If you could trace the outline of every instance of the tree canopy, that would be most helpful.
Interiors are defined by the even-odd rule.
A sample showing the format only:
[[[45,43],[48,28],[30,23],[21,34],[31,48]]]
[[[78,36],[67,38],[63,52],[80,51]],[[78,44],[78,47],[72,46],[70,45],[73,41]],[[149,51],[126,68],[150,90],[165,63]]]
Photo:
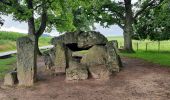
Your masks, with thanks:
[[[95,9],[91,8],[90,10],[91,10],[94,12],[89,14],[93,16],[94,16],[95,22],[97,22],[101,24],[102,26],[107,27],[115,24],[119,26],[119,27],[123,29],[124,39],[124,49],[129,52],[133,52],[132,45],[132,37],[134,34],[134,23],[136,23],[138,19],[143,13],[160,5],[164,0],[138,0],[137,2],[133,3],[132,4],[132,0],[107,0],[107,2],[99,7],[99,9]]]
[[[135,28],[135,34],[133,38],[136,39],[142,39],[159,40],[157,41],[164,40],[169,40],[170,38],[170,23],[169,25],[170,19],[170,1],[166,0],[161,4],[161,5],[155,8],[144,12],[137,20],[137,21],[134,26]]]

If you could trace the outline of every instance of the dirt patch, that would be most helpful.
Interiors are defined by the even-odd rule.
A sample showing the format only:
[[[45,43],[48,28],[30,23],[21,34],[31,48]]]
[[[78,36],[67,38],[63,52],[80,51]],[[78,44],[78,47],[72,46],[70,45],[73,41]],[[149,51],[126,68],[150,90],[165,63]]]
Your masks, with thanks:
[[[91,79],[82,81],[67,82],[65,81],[65,77],[64,75],[52,76],[54,75],[49,75],[48,72],[44,72],[44,64],[40,58],[38,61],[39,69],[41,69],[39,72],[40,79],[35,85],[35,86],[28,88],[19,87],[11,88],[0,88],[0,100],[170,100],[170,68],[161,67],[161,66],[144,61],[139,59],[127,58],[122,58],[124,67],[123,68],[120,73],[115,74],[111,79],[107,81],[103,81],[95,80]],[[1,86],[3,82],[0,82]]]

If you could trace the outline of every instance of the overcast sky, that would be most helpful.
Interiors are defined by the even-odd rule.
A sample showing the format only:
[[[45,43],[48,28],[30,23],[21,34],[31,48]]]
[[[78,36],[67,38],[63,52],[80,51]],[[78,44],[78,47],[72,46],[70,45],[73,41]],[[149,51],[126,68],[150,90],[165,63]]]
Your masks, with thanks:
[[[1,31],[11,31],[23,33],[28,33],[28,27],[27,23],[23,22],[16,21],[12,20],[12,16],[4,16],[2,17],[5,21],[4,25],[0,28]],[[123,31],[122,31],[121,27],[120,29],[117,25],[110,26],[110,28],[104,28],[98,24],[95,24],[96,28],[96,31],[98,31],[102,33],[103,35],[108,36],[122,36]],[[47,34],[54,36],[58,36],[60,34],[56,31],[52,31],[51,33],[44,33]]]
[[[27,33],[28,31],[28,27],[27,23],[23,22],[20,22],[12,20],[12,16],[2,16],[2,17],[5,21],[4,25],[0,28],[1,31],[11,31],[23,33]],[[96,28],[96,31],[98,31],[102,33],[103,35],[108,36],[122,36],[123,34],[123,32],[121,28],[116,25],[113,25],[108,28],[104,28],[98,24],[95,24]],[[53,31],[50,33],[45,33],[53,36],[58,36],[59,34],[58,32],[54,30],[55,31]],[[133,3],[137,1],[138,0],[132,0]],[[118,1],[124,1],[122,0],[115,0]]]

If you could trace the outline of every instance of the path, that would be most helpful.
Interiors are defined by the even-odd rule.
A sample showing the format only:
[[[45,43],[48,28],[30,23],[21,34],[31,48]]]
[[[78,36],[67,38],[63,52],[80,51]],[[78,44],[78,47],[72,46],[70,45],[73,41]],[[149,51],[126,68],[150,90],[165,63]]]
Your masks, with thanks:
[[[0,54],[0,58],[1,58],[12,55],[12,54],[16,54],[18,52],[15,50],[13,51],[1,52]],[[54,46],[50,45],[48,46],[43,46],[39,48],[41,49],[49,49],[53,47]]]
[[[46,73],[41,74],[41,78],[40,80],[34,87],[30,88],[14,88],[4,89],[0,88],[0,100],[170,100],[170,68],[161,67],[161,66],[144,61],[143,60],[127,58],[123,58],[124,67],[120,73],[118,73],[114,76],[108,81],[99,81],[91,79],[83,81],[75,82],[67,82],[64,80],[64,76],[53,76],[49,77]],[[43,66],[43,64],[40,59],[39,62],[39,66]],[[3,83],[1,82],[0,82],[1,85]]]

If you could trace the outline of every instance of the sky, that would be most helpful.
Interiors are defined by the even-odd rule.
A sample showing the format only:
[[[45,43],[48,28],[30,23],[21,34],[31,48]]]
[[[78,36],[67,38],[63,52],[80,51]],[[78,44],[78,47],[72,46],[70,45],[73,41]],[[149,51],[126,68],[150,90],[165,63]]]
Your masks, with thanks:
[[[26,22],[23,22],[15,21],[11,18],[13,17],[9,15],[10,16],[3,16],[1,17],[5,20],[4,24],[0,29],[2,31],[10,31],[24,33],[28,33],[28,26]],[[106,36],[122,36],[123,34],[123,32],[121,28],[116,25],[113,25],[108,28],[104,28],[98,24],[95,24],[96,30],[94,31],[97,31],[101,33]],[[53,31],[49,33],[44,33],[52,36],[58,36],[59,34],[60,33],[55,30],[53,30]]]

